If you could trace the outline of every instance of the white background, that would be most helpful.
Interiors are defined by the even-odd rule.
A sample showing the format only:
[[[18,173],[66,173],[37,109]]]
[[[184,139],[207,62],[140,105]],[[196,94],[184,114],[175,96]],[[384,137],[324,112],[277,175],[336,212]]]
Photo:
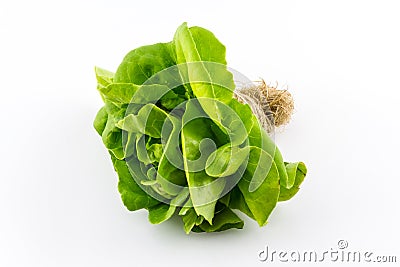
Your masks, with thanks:
[[[399,173],[400,129],[398,115],[400,111],[399,75],[400,69],[399,4],[395,1],[212,1],[0,1],[0,117],[1,163],[0,174],[0,266],[228,266],[270,266],[271,262],[259,262],[257,255],[266,245],[275,250],[323,251],[337,248],[338,240],[343,239],[349,242],[348,250],[373,252],[377,255],[396,255],[400,262]],[[310,171],[298,195],[287,203],[280,203],[271,216],[268,226],[259,228],[255,222],[245,219],[245,229],[213,234],[184,234],[180,220],[174,219],[160,225],[150,225],[145,211],[129,212],[123,206],[117,190],[117,179],[106,151],[92,126],[94,116],[102,104],[96,89],[94,65],[114,71],[127,51],[142,45],[170,41],[176,29],[183,21],[210,29],[227,47],[228,64],[254,80],[262,78],[283,88],[287,86],[295,97],[296,111],[290,124],[278,132],[276,141],[287,161],[304,161]],[[289,265],[277,262],[277,266]]]

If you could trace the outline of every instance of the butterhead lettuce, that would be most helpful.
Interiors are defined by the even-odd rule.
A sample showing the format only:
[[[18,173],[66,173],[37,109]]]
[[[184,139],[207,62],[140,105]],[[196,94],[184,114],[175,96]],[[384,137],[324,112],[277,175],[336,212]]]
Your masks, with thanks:
[[[174,216],[181,216],[185,232],[213,232],[236,228],[241,229],[244,223],[235,212],[240,211],[256,221],[261,226],[265,225],[277,202],[290,199],[297,193],[307,171],[303,162],[292,163],[284,162],[280,151],[262,127],[248,105],[240,102],[234,98],[235,85],[232,73],[226,68],[225,47],[210,31],[200,27],[188,27],[185,22],[177,30],[171,42],[140,47],[128,52],[115,73],[96,67],[97,88],[104,102],[95,119],[94,126],[109,153],[119,178],[118,187],[123,202],[128,210],[147,209],[150,223],[158,224]]]

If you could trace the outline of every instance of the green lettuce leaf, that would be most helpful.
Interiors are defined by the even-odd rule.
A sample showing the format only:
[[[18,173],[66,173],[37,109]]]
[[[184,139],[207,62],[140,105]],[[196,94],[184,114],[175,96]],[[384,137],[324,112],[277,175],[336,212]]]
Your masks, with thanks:
[[[197,169],[203,169],[210,152],[208,148],[201,149],[201,144],[202,140],[212,139],[212,135],[210,129],[209,122],[205,119],[193,119],[183,127],[181,135],[182,139],[183,157],[187,181],[189,188],[191,199],[195,210],[197,214],[203,216],[211,225],[216,203],[225,186],[225,180],[222,178],[215,178],[207,175],[204,170],[200,171]]]
[[[196,227],[196,230],[199,232],[203,231],[206,232],[218,232],[223,231],[234,228],[238,229],[242,229],[244,225],[244,222],[228,207],[222,204],[219,204],[217,208],[216,207],[217,211],[213,220],[213,224],[212,225],[207,221],[205,221]]]
[[[99,135],[103,135],[102,134],[106,126],[108,118],[108,114],[104,106],[98,112],[95,118],[93,125],[95,129]]]
[[[301,183],[304,181],[305,176],[307,172],[307,169],[304,163],[300,162],[296,162],[298,163],[284,163],[286,164],[286,168],[289,176],[295,177],[294,179],[295,181],[293,186],[289,189],[285,188],[286,187],[281,186],[279,198],[279,201],[286,201],[290,199],[299,191]]]
[[[180,64],[198,62],[204,62],[200,64],[189,64],[185,65],[183,76],[188,78],[183,79],[189,81],[194,94],[197,98],[202,97],[211,98],[227,104],[231,101],[235,87],[233,80],[233,75],[226,69],[225,50],[225,46],[208,30],[198,27],[194,27],[188,28],[186,23],[183,23],[177,30],[174,37],[174,41],[176,52],[177,63]],[[207,62],[221,63],[219,64],[208,64]]]
[[[279,175],[277,168],[271,156],[263,150],[257,147],[251,147],[249,161],[244,175],[238,184],[238,186],[249,209],[257,222],[261,226],[265,225],[270,214],[277,204],[280,190]],[[252,184],[257,184],[256,190],[252,191],[251,187]]]
[[[119,180],[118,185],[118,189],[121,195],[122,200],[124,204],[128,210],[132,211],[144,208],[149,208],[158,204],[159,202],[153,198],[147,193],[140,188],[132,177],[130,172],[125,161],[123,160],[119,160],[113,156],[111,156],[115,170],[118,174]]]
[[[143,46],[131,51],[126,55],[116,71],[114,78],[114,83],[130,83],[140,85],[142,84],[156,73],[176,64],[172,49],[172,43],[156,43],[158,44]]]
[[[155,206],[153,206],[148,209],[149,213],[149,221],[154,224],[158,224],[163,222],[171,218],[171,217],[174,213],[177,207],[178,207],[184,203],[187,198],[189,194],[187,188],[185,188],[168,204],[161,203]]]

